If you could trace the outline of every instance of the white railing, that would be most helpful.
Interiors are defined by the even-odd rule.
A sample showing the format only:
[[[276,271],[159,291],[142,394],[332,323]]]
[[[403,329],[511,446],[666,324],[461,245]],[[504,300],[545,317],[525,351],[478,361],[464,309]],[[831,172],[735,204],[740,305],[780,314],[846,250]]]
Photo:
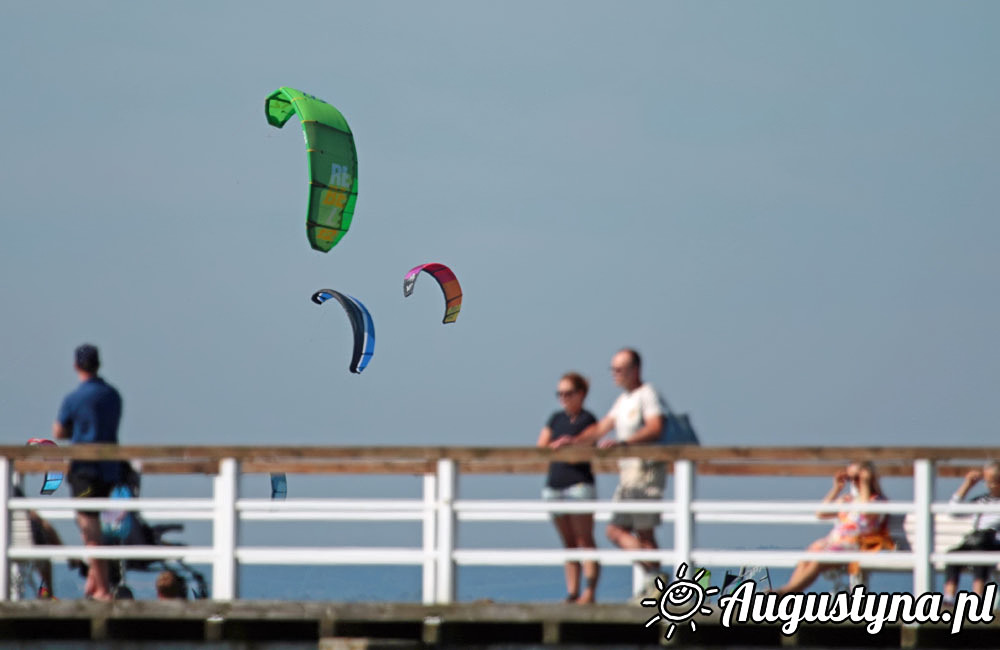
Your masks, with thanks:
[[[212,565],[212,598],[219,600],[238,599],[237,569],[241,565],[322,565],[327,564],[414,565],[422,567],[422,600],[426,603],[454,602],[457,565],[555,566],[567,561],[596,560],[608,565],[630,566],[640,560],[656,560],[675,567],[685,563],[701,566],[750,565],[789,567],[804,559],[840,564],[857,561],[863,568],[912,571],[914,593],[931,591],[933,567],[945,561],[947,554],[933,553],[933,513],[997,512],[997,506],[934,503],[935,465],[933,459],[913,459],[914,500],[856,504],[823,504],[813,501],[695,500],[696,461],[685,457],[673,459],[673,500],[616,502],[608,501],[567,502],[461,499],[458,494],[459,463],[453,458],[438,458],[423,478],[423,494],[418,498],[382,499],[290,499],[282,501],[238,498],[237,489],[240,468],[238,458],[220,457],[211,498],[87,499],[87,509],[139,510],[146,519],[212,520],[212,545],[200,547],[172,546],[13,546],[10,531],[11,514],[34,509],[47,518],[69,519],[80,506],[79,499],[11,498],[12,464],[9,458],[0,456],[0,520],[7,525],[0,526],[0,599],[8,598],[11,563],[30,560],[79,558],[172,559]],[[913,516],[916,524],[911,550],[890,552],[810,552],[798,549],[780,550],[711,549],[694,547],[695,525],[705,523],[784,524],[817,523],[815,513],[849,510]],[[612,512],[657,512],[673,524],[673,539],[669,549],[634,551],[607,549],[464,549],[456,546],[458,522],[525,522],[546,520],[551,512],[594,512],[596,521],[608,520]],[[420,547],[268,547],[239,545],[239,523],[245,521],[418,521],[423,529]],[[962,553],[962,564],[997,564],[1000,553]],[[642,574],[634,571],[636,588]]]

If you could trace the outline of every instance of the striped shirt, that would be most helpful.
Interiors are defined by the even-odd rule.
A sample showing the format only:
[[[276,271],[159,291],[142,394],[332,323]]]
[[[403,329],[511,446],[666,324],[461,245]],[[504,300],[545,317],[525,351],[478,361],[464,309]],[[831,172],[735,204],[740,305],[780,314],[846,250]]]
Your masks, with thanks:
[[[1000,532],[1000,507],[994,512],[976,513],[973,529],[977,530],[990,529]],[[969,500],[969,503],[978,504],[997,504],[1000,506],[1000,497],[986,493]],[[949,503],[961,503],[962,501],[957,495],[953,495]]]

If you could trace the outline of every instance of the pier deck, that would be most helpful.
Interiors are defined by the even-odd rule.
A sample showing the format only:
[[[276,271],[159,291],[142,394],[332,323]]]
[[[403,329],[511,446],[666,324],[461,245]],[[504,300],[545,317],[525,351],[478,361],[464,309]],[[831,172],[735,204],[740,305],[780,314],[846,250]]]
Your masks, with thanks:
[[[679,625],[670,641],[664,640],[664,625],[643,626],[655,609],[623,604],[572,605],[543,603],[504,604],[479,602],[445,605],[426,605],[402,603],[339,603],[272,601],[122,601],[108,604],[89,601],[28,602],[0,603],[0,647],[49,647],[59,640],[67,647],[153,648],[172,642],[182,647],[248,648],[315,647],[329,649],[471,647],[592,647],[625,648],[673,646],[678,647],[806,647],[831,648],[890,647],[901,648],[1000,647],[1000,622],[968,626],[955,636],[946,625],[909,626],[889,625],[877,635],[869,635],[861,625],[803,625],[793,637],[783,637],[778,625],[739,625],[725,629],[717,615],[696,618],[697,631]]]

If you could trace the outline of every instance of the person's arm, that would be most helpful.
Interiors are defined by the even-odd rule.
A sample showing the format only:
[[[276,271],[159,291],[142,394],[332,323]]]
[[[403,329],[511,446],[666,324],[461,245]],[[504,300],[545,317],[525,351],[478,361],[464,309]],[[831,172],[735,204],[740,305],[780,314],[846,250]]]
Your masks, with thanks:
[[[634,434],[630,438],[623,442],[627,444],[643,444],[653,442],[659,439],[662,432],[664,420],[662,414],[645,417],[644,415],[645,424]]]
[[[972,487],[982,479],[983,473],[979,470],[971,470],[966,476],[963,482],[950,500],[953,503],[963,501]]]
[[[537,447],[548,447],[552,442],[552,432],[550,426],[545,426],[541,431],[537,443]]]
[[[592,445],[602,438],[614,428],[615,422],[613,415],[609,413],[605,417],[589,426],[572,439],[569,444],[582,445]],[[607,446],[602,442],[600,446],[603,448]]]
[[[835,475],[833,486],[824,498],[822,503],[830,503],[835,501],[842,491],[847,479],[847,475],[845,471],[840,471]],[[818,512],[817,517],[821,519],[827,519],[837,517],[839,513],[831,512]]]
[[[69,439],[71,435],[67,427],[64,426],[62,422],[56,421],[53,425],[53,437],[56,439]]]
[[[71,438],[71,425],[72,418],[68,396],[62,403],[59,410],[56,421],[54,422],[52,431],[54,439],[67,439]]]

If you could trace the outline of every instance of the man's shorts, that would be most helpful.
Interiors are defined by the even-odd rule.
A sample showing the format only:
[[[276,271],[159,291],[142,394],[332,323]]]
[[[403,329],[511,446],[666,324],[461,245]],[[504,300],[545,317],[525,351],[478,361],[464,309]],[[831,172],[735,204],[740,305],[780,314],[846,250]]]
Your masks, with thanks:
[[[628,530],[652,530],[661,523],[661,513],[633,512],[631,513],[613,513],[610,524]],[[617,501],[626,500],[663,500],[663,488],[659,486],[631,487],[618,485],[612,498]]]
[[[593,483],[586,483],[580,482],[565,488],[554,488],[547,486],[543,487],[542,494],[542,498],[547,501],[572,500],[594,500],[597,498],[596,487]],[[571,513],[551,512],[552,516],[557,516],[567,514],[585,514],[583,513]]]
[[[71,493],[73,497],[82,498],[105,498],[110,496],[113,485],[88,472],[80,472],[78,473],[70,472],[66,479],[71,489]],[[81,511],[81,514],[87,515],[98,516],[100,511]]]

